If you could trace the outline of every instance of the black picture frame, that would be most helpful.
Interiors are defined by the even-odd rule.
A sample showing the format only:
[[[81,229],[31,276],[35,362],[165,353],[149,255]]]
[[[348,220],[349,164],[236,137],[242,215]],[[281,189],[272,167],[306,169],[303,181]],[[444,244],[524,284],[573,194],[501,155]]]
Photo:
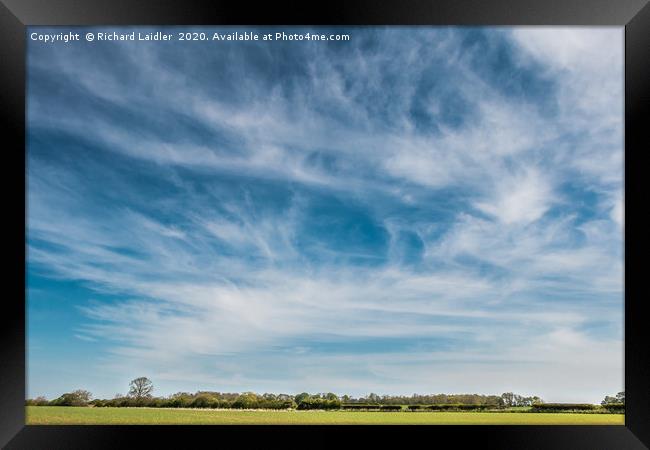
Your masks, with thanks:
[[[339,0],[327,2],[267,2],[256,5],[240,2],[183,0],[0,0],[0,107],[3,128],[4,194],[4,222],[9,232],[5,240],[6,277],[2,319],[0,326],[0,445],[10,448],[127,448],[138,442],[157,442],[186,449],[201,441],[217,446],[228,437],[250,446],[252,439],[261,437],[267,443],[310,445],[314,441],[339,443],[338,433],[344,433],[347,441],[369,446],[396,436],[405,444],[421,439],[436,445],[445,441],[458,445],[484,448],[633,449],[650,447],[650,327],[646,326],[648,309],[642,275],[646,247],[643,243],[645,225],[642,153],[649,149],[647,118],[650,114],[650,10],[647,0],[437,0]],[[624,426],[426,426],[410,427],[256,426],[254,434],[249,427],[203,426],[25,426],[25,224],[25,85],[26,27],[33,25],[134,25],[300,24],[381,25],[613,25],[625,27],[625,369],[626,413]]]

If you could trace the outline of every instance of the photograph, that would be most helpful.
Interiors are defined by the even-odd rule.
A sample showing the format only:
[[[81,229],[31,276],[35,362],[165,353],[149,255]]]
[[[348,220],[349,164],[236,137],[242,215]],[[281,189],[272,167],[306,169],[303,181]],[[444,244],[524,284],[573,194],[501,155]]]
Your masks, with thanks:
[[[626,31],[625,26],[295,25],[30,25],[25,27],[25,400],[26,425],[609,425],[626,427],[624,260]]]

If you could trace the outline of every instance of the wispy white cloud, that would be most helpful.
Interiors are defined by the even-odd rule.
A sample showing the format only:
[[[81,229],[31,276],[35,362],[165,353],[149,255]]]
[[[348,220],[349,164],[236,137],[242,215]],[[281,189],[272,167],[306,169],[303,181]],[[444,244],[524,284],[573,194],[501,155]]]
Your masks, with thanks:
[[[476,202],[476,208],[496,218],[505,224],[534,222],[543,216],[552,203],[552,194],[548,176],[545,177],[532,168],[523,173],[514,175],[500,180],[491,199],[487,202]]]

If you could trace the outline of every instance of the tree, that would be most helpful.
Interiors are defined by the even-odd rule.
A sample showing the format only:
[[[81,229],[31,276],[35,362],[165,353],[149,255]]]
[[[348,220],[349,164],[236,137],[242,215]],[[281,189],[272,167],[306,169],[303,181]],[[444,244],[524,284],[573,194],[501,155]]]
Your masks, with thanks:
[[[311,396],[310,395],[310,394],[304,392],[295,396],[294,400],[298,405],[304,401],[309,400]]]
[[[138,404],[144,400],[150,398],[153,390],[153,386],[152,381],[145,377],[140,377],[131,381],[129,387],[129,391],[128,396],[134,398]]]
[[[611,404],[616,403],[616,398],[611,396],[605,396],[605,397],[602,402],[601,400],[601,405],[605,406]]]
[[[509,407],[514,406],[515,402],[515,394],[511,392],[507,392],[509,393],[504,393],[501,395],[504,405]]]
[[[605,406],[615,404],[625,404],[625,393],[624,391],[616,394],[616,396],[606,396],[602,402],[601,401],[601,405]]]
[[[48,405],[49,402],[48,401],[44,396],[39,396],[34,399],[33,400],[32,404],[36,406],[44,406]]]
[[[92,395],[89,391],[83,390],[75,390],[75,391],[68,393],[63,394],[62,396],[54,400],[53,400],[52,404],[56,406],[86,406],[91,399]]]
[[[191,407],[196,408],[205,408],[214,407],[218,406],[218,400],[212,396],[208,394],[204,393],[198,393],[194,398],[191,403]]]
[[[71,393],[77,398],[77,399],[84,403],[88,402],[92,399],[92,395],[89,391],[85,390],[76,390]]]
[[[338,401],[339,399],[337,395],[333,393],[330,392],[325,395],[325,399],[326,399],[330,401]]]
[[[619,403],[625,404],[625,392],[623,391],[616,394],[616,398]]]
[[[246,409],[257,408],[259,403],[259,399],[256,393],[250,392],[245,392],[238,396],[232,405],[233,408]]]

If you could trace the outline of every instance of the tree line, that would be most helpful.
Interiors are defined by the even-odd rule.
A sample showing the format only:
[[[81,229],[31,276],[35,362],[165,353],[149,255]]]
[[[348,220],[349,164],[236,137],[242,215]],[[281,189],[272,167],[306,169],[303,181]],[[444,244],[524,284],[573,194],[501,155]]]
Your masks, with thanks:
[[[333,393],[320,393],[312,394],[305,392],[296,395],[267,393],[259,394],[253,392],[235,393],[226,393],[213,391],[181,392],[159,398],[153,395],[153,383],[147,377],[140,377],[131,381],[127,395],[117,394],[112,399],[93,399],[91,392],[84,390],[75,390],[52,400],[41,397],[27,400],[27,406],[65,406],[199,408],[261,409],[336,410],[368,410],[397,411],[402,410],[402,406],[411,411],[426,410],[470,410],[503,409],[515,407],[532,407],[533,411],[588,410],[597,408],[593,405],[547,404],[537,396],[523,396],[509,392],[499,395],[461,394],[435,394],[425,395],[415,394],[408,396],[370,394],[366,396],[354,397],[347,395],[339,396]],[[623,391],[614,397],[606,396],[602,403],[602,407],[611,410],[623,409],[625,398]]]

